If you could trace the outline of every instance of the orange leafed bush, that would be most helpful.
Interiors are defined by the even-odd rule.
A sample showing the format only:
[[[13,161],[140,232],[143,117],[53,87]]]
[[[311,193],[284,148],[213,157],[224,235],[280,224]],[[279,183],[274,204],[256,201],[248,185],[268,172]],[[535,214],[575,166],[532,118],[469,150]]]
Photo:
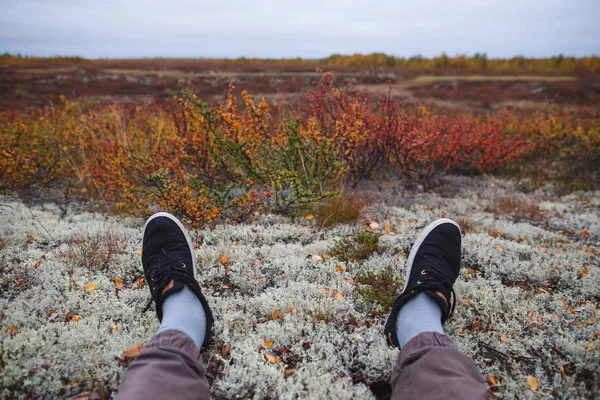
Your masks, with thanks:
[[[118,104],[98,105],[67,101],[46,110],[24,113],[0,112],[0,191],[17,189],[25,196],[41,195],[54,200],[82,200],[101,201],[129,213],[145,215],[158,208],[176,213],[192,226],[197,228],[218,219],[242,221],[263,211],[294,213],[324,199],[339,195],[338,188],[342,182],[355,186],[362,180],[385,173],[404,176],[414,182],[428,184],[439,173],[471,173],[492,172],[522,157],[558,149],[559,143],[568,143],[567,150],[558,150],[558,157],[598,157],[598,116],[585,126],[577,126],[561,117],[557,122],[551,117],[518,118],[503,111],[486,115],[434,113],[430,108],[409,108],[390,97],[373,97],[367,93],[352,93],[335,87],[332,74],[325,74],[318,86],[309,90],[305,102],[293,108],[273,108],[263,100],[257,101],[245,91],[239,96],[231,85],[221,105],[212,106],[200,101],[189,90],[184,90],[181,97],[166,105],[151,104],[127,106]],[[339,209],[334,200],[324,203]]]

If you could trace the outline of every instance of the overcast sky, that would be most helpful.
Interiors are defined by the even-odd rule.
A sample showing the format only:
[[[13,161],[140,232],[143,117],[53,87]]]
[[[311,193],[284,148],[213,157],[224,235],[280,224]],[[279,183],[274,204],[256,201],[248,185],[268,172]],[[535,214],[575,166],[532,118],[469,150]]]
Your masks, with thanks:
[[[600,0],[298,0],[62,0],[0,0],[0,52],[45,56],[60,55],[77,55],[90,58],[111,57],[303,57],[307,58],[322,57],[335,53],[341,54],[383,52],[398,56],[453,54],[485,52],[492,57],[508,57],[519,55],[542,57],[561,54],[579,56],[594,54],[600,55]]]

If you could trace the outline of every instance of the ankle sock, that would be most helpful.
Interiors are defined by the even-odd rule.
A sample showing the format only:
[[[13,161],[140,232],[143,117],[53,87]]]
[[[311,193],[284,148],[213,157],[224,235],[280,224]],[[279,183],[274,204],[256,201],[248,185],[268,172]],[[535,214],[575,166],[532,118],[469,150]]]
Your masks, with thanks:
[[[166,298],[162,305],[163,318],[157,334],[170,330],[178,331],[184,334],[193,340],[197,347],[200,348],[205,338],[207,321],[205,311],[198,297],[186,286],[182,289]]]
[[[437,332],[444,335],[441,320],[441,310],[439,305],[425,293],[420,293],[408,301],[400,310],[396,322],[396,333],[400,347],[403,347],[406,343],[419,334],[425,332]]]

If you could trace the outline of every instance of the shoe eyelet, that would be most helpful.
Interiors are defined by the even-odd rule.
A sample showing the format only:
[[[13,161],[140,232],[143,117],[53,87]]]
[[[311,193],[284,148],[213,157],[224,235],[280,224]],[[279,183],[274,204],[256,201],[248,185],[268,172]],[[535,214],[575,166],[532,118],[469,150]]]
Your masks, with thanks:
[[[417,285],[420,285],[422,283],[419,279],[419,281],[417,281]]]
[[[186,269],[186,265],[187,264],[183,263],[178,267],[185,270]]]
[[[426,271],[424,270],[422,270],[421,273],[421,275],[426,275]]]

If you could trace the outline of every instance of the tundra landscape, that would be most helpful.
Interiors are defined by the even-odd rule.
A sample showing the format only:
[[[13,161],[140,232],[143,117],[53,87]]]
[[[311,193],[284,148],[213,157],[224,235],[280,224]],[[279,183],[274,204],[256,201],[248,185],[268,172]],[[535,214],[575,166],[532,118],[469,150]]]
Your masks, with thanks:
[[[463,233],[461,273],[455,285],[457,308],[443,329],[458,348],[475,360],[492,398],[596,398],[600,390],[600,104],[600,58],[580,57],[488,59],[485,55],[403,59],[379,54],[329,57],[322,59],[169,59],[91,60],[73,57],[37,58],[4,54],[0,64],[0,398],[113,398],[128,366],[160,326],[153,311],[141,313],[150,297],[140,261],[143,220],[156,211],[170,211],[186,225],[194,243],[200,285],[215,316],[213,340],[203,354],[213,397],[218,399],[391,398],[390,376],[399,351],[388,346],[381,332],[392,303],[403,288],[408,253],[421,229],[441,216],[458,221]]]

